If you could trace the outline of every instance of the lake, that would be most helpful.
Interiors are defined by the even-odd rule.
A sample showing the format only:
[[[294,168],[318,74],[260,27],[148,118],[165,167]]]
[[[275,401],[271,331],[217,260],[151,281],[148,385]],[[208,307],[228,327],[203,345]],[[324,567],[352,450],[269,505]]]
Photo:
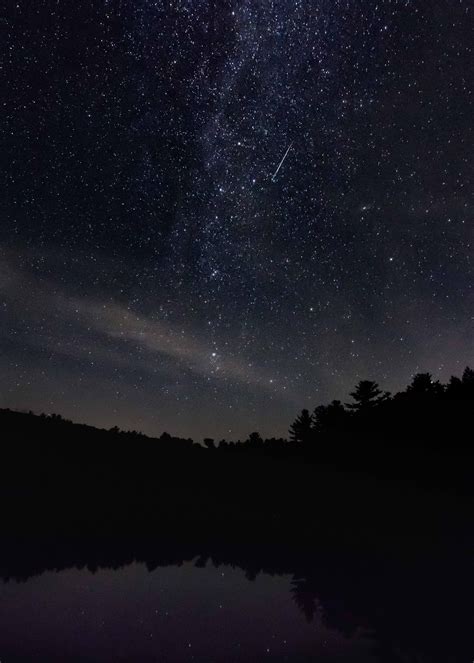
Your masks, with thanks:
[[[162,565],[133,562],[118,568],[68,568],[56,571],[49,569],[20,581],[11,578],[0,585],[0,663],[35,662],[162,662],[302,661],[367,663],[378,661],[468,661],[470,604],[466,594],[466,606],[462,605],[462,592],[452,585],[453,577],[445,577],[448,566],[459,576],[462,559],[455,565],[443,557],[428,563],[402,562],[396,555],[391,558],[384,555],[359,555],[356,566],[344,565],[337,555],[315,560],[312,570],[306,560],[299,571],[274,573],[245,570],[235,565],[197,556],[181,563]],[[459,596],[458,605],[453,605],[452,596]]]

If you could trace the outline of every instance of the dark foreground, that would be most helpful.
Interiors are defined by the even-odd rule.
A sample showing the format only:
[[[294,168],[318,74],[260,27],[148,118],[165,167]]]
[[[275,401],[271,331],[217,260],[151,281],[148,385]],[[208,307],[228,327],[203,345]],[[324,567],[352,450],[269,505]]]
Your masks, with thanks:
[[[141,436],[128,437],[56,420],[4,412],[0,416],[10,443],[2,445],[0,575],[8,582],[1,587],[0,661],[38,661],[258,661],[457,662],[472,660],[474,628],[472,602],[472,460],[468,445],[451,453],[407,446],[381,464],[372,448],[337,463],[327,455],[318,459],[289,446],[269,456],[256,448],[250,455],[225,453],[165,440],[162,445]]]

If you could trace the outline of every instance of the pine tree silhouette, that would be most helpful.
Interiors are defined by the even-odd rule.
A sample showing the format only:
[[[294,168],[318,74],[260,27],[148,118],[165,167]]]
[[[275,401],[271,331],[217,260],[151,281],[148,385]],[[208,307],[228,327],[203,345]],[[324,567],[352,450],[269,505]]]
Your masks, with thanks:
[[[346,406],[352,410],[360,412],[364,412],[369,410],[375,406],[387,400],[389,396],[388,392],[382,392],[376,382],[366,380],[362,380],[357,385],[354,392],[351,392],[350,395],[356,403],[345,404]]]
[[[289,436],[291,442],[302,443],[307,443],[313,438],[313,420],[307,409],[303,409],[301,413],[289,428]]]

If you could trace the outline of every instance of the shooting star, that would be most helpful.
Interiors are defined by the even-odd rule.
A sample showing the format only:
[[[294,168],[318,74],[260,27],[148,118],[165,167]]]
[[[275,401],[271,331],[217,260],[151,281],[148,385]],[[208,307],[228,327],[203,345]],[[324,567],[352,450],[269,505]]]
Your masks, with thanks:
[[[284,162],[287,157],[290,150],[293,144],[293,140],[288,147],[276,170],[272,176],[270,181],[274,182],[276,177]]]

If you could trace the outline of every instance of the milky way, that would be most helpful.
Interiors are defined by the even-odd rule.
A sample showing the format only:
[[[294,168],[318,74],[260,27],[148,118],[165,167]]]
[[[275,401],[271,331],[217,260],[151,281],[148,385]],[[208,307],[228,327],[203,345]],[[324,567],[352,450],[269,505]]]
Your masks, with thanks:
[[[1,77],[2,183],[0,253],[2,406],[60,412],[75,420],[160,433],[163,429],[183,435],[237,438],[257,428],[266,435],[283,434],[299,409],[346,396],[357,379],[370,377],[391,391],[403,386],[417,370],[429,370],[443,381],[472,361],[474,345],[472,284],[473,10],[466,0],[173,1],[124,0],[89,3],[12,3],[0,23],[3,44]],[[278,174],[273,175],[290,145]]]

